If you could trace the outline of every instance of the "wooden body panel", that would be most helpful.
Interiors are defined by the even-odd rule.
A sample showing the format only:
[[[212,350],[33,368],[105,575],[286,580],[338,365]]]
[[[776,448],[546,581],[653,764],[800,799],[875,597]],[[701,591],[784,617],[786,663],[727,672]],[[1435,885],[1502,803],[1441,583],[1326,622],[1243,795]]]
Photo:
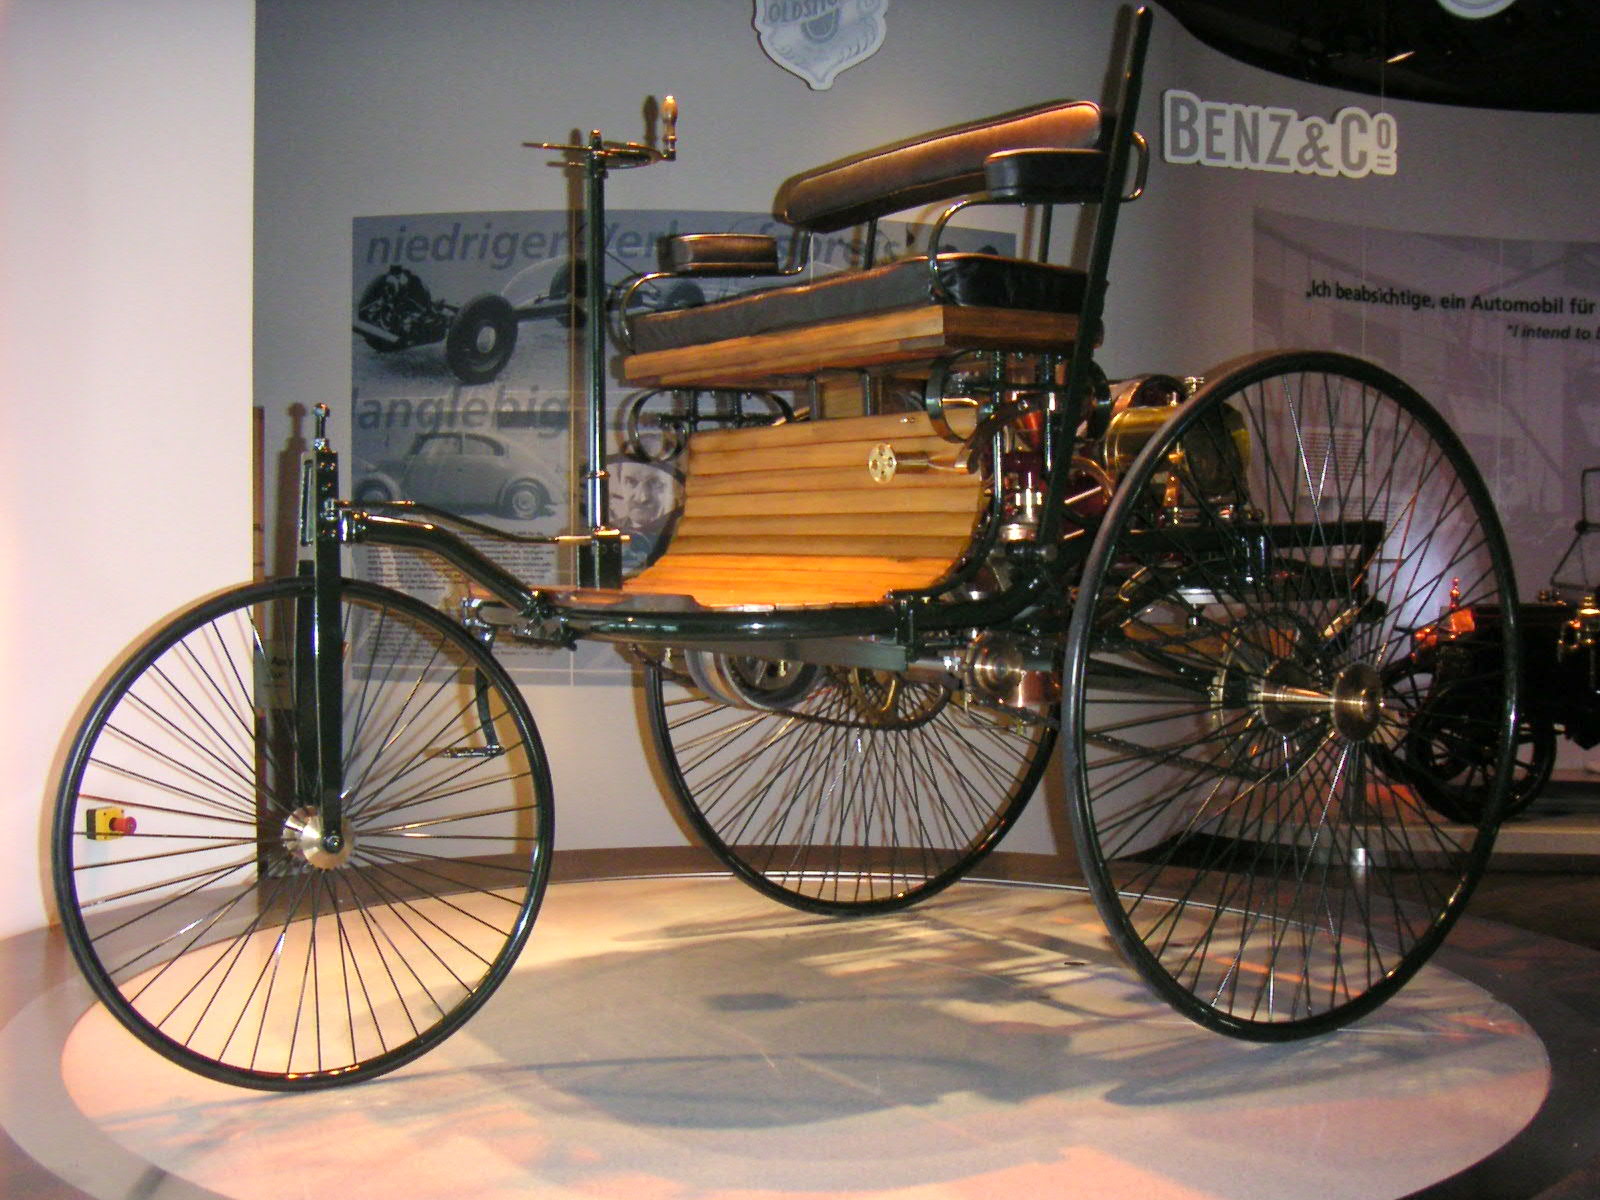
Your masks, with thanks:
[[[681,553],[667,555],[623,586],[626,592],[692,596],[706,607],[774,606],[784,608],[879,603],[890,590],[922,588],[933,584],[947,572],[951,561],[944,557],[925,559],[850,555],[841,557]]]
[[[978,476],[948,469],[902,470],[886,483],[874,482],[867,470],[868,454],[880,443],[892,444],[898,456],[916,453],[952,458],[957,446],[933,433],[927,416],[919,413],[849,418],[738,430],[709,431],[695,436],[688,451],[685,506],[663,558],[623,584],[625,592],[690,596],[706,607],[772,605],[781,607],[880,602],[889,591],[928,587],[946,575],[969,545],[984,502],[984,483]]]

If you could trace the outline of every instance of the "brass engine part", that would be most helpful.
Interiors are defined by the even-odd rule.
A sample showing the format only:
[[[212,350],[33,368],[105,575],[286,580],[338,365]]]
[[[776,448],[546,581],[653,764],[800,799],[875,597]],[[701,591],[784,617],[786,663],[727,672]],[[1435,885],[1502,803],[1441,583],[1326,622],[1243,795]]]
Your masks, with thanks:
[[[1191,428],[1168,456],[1169,472],[1155,481],[1162,492],[1155,498],[1162,507],[1171,510],[1201,502],[1224,508],[1249,502],[1242,486],[1250,461],[1251,439],[1243,418],[1235,409],[1214,409]],[[1113,478],[1120,480],[1147,444],[1154,438],[1199,381],[1160,376],[1148,376],[1122,383],[1114,390],[1109,421],[1101,441],[1100,463]]]

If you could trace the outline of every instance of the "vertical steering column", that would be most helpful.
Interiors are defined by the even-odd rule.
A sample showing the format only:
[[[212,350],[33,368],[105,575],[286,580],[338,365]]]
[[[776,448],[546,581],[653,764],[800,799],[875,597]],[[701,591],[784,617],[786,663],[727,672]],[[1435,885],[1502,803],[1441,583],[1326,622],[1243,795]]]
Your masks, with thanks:
[[[1148,8],[1141,6],[1134,14],[1115,96],[1109,105],[1114,115],[1108,143],[1108,161],[1090,242],[1085,293],[1078,316],[1078,329],[1068,361],[1064,389],[1066,405],[1052,417],[1061,436],[1052,435],[1052,445],[1070,446],[1074,429],[1090,410],[1095,372],[1093,353],[1101,328],[1108,271],[1120,204],[1138,197],[1142,185],[1139,180],[1126,196],[1123,192],[1130,156],[1136,144],[1144,144],[1135,126],[1152,21]],[[1057,453],[1050,465],[1048,496],[1063,496],[1071,463],[1070,453]],[[1046,509],[1038,532],[1039,545],[1049,545],[1057,539],[1063,518],[1063,507],[1053,504]]]
[[[590,536],[588,543],[580,547],[578,557],[578,582],[581,587],[620,588],[622,575],[622,549],[620,532],[609,525],[609,476],[606,470],[606,328],[604,266],[604,184],[607,156],[600,130],[593,130],[585,157],[585,276],[588,404],[587,423],[587,469],[583,482]]]
[[[316,433],[303,469],[300,542],[312,552],[300,571],[313,577],[314,585],[309,603],[300,605],[293,647],[300,710],[312,719],[302,723],[300,780],[316,790],[306,807],[314,807],[318,815],[321,848],[332,856],[344,850],[342,819],[343,764],[342,727],[343,683],[343,634],[341,618],[341,522],[338,495],[338,457],[327,438],[328,407],[316,406]],[[315,761],[303,761],[308,748]]]
[[[589,526],[587,542],[579,547],[577,570],[579,586],[594,588],[619,588],[622,575],[622,534],[609,524],[609,477],[606,468],[606,358],[607,330],[604,262],[605,246],[604,180],[609,167],[633,168],[676,158],[678,105],[672,96],[666,96],[660,108],[664,136],[662,148],[637,142],[605,142],[599,130],[592,130],[587,142],[576,144],[533,141],[523,143],[526,147],[559,151],[566,156],[557,165],[569,167],[582,161],[584,173],[585,262],[584,267],[587,351],[587,467],[584,477],[584,498]]]

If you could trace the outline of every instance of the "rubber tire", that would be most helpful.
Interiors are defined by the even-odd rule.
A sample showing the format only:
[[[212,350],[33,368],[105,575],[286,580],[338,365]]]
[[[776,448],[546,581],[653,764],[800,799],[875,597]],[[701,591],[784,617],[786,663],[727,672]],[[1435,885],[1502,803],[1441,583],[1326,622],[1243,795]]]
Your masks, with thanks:
[[[645,669],[645,700],[653,747],[681,810],[708,846],[741,880],[773,899],[807,912],[852,915],[892,911],[926,900],[972,870],[1015,823],[1042,775],[1055,742],[1054,728],[1040,723],[1009,730],[976,706],[970,712],[940,687],[907,685],[876,711],[853,674],[830,667],[813,676],[809,693],[786,710],[733,706],[700,692],[690,680],[650,663]]]
[[[548,514],[552,509],[551,499],[548,490],[542,484],[532,480],[519,480],[507,488],[503,496],[502,505],[504,515],[512,519],[521,520],[533,520]],[[534,502],[524,511],[518,496],[533,496]]]
[[[298,851],[308,801],[305,707],[296,703],[295,635],[289,632],[310,606],[310,580],[296,577],[233,589],[189,608],[138,648],[114,673],[74,738],[58,793],[51,841],[53,882],[67,941],[93,989],[112,1014],[148,1047],[207,1078],[263,1090],[305,1090],[372,1078],[409,1062],[454,1032],[504,980],[532,928],[548,877],[552,805],[546,756],[519,690],[475,637],[412,598],[362,582],[344,583],[346,857],[319,868]],[[95,840],[86,835],[93,812],[112,806],[138,822],[125,836]]]
[[[1397,753],[1401,761],[1395,766],[1426,802],[1447,819],[1466,824],[1476,823],[1481,815],[1481,794],[1457,783],[1463,773],[1468,773],[1491,748],[1477,741],[1451,741],[1452,728],[1472,728],[1475,722],[1470,712],[1480,702],[1475,690],[1447,684],[1438,695],[1431,688],[1432,670],[1425,661],[1410,658],[1391,673],[1390,686],[1395,693],[1412,704],[1418,713]],[[1557,734],[1548,716],[1521,716],[1517,723],[1509,782],[1500,812],[1501,822],[1518,817],[1530,807],[1549,782],[1557,755]],[[1425,678],[1430,686],[1421,686],[1416,681]]]
[[[1422,397],[1385,371],[1349,356],[1306,352],[1252,357],[1222,369],[1151,438],[1123,477],[1086,560],[1069,631],[1064,732],[1075,841],[1092,893],[1120,950],[1159,995],[1203,1026],[1241,1038],[1271,1042],[1326,1032],[1371,1011],[1421,968],[1455,920],[1487,863],[1508,778],[1518,673],[1517,628],[1504,628],[1497,658],[1473,682],[1487,692],[1488,723],[1469,732],[1486,743],[1483,812],[1472,827],[1447,827],[1388,764],[1409,712],[1375,679],[1447,610],[1452,577],[1463,578],[1463,604],[1499,605],[1514,625],[1516,592],[1507,549],[1488,494],[1461,443]],[[1163,524],[1167,480],[1175,476],[1189,498],[1200,469],[1211,475],[1206,504],[1188,503],[1193,526]],[[1365,572],[1349,547],[1364,527],[1383,532]],[[1248,465],[1242,464],[1236,428],[1250,440]]]
[[[518,326],[515,310],[507,300],[497,294],[484,294],[465,304],[452,321],[445,338],[445,356],[450,369],[463,384],[479,384],[489,382],[496,378],[512,356],[517,342]]]

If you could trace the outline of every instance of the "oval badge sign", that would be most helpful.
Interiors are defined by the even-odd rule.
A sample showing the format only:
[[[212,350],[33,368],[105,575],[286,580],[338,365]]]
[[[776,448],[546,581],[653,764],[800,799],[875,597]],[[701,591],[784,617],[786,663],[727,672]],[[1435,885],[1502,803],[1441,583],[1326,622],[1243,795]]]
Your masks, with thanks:
[[[802,78],[815,90],[828,89],[838,73],[876,53],[885,35],[888,0],[755,0],[753,22],[765,53],[779,65]]]

